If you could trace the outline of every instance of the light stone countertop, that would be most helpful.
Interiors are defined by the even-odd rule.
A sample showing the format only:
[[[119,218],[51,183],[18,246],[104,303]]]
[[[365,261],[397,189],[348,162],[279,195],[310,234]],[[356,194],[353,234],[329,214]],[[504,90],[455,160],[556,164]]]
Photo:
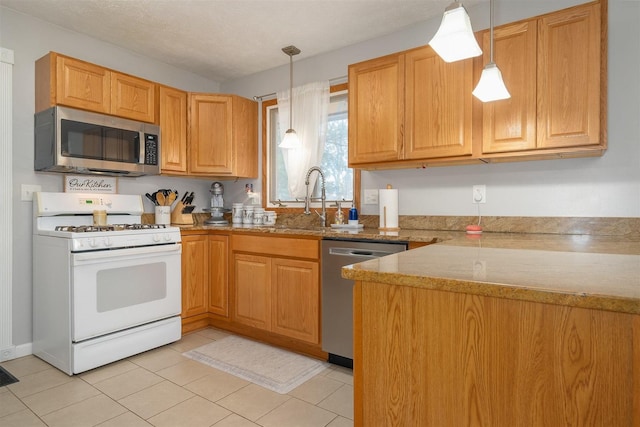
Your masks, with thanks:
[[[487,233],[476,239],[460,234],[444,242],[385,257],[348,266],[342,269],[342,276],[348,279],[383,283],[503,298],[598,309],[635,314],[640,314],[640,242],[621,241],[607,237],[554,235],[527,235]]]

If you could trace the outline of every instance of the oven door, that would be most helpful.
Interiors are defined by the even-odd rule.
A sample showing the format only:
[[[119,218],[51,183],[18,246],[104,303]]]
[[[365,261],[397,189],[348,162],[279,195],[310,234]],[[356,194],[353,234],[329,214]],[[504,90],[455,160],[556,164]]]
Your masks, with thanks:
[[[78,253],[71,255],[72,299],[72,341],[76,342],[177,315],[181,313],[181,244],[142,247]]]

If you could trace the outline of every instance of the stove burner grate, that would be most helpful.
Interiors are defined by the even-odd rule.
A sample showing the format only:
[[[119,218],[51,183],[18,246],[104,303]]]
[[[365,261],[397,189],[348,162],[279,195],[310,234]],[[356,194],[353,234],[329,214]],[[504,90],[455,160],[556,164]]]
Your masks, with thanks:
[[[158,229],[163,229],[167,226],[163,224],[113,224],[111,225],[85,225],[75,226],[71,225],[65,226],[56,226],[54,231],[79,232],[99,232],[112,231],[135,230]]]

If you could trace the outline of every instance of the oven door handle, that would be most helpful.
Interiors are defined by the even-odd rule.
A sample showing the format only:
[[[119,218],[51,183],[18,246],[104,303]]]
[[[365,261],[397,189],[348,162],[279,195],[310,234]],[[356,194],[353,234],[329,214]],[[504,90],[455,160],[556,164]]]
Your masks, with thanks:
[[[150,256],[176,253],[181,254],[181,244],[160,245],[140,247],[109,250],[92,251],[72,254],[75,262],[92,261],[103,261],[109,259],[135,256],[138,255]]]

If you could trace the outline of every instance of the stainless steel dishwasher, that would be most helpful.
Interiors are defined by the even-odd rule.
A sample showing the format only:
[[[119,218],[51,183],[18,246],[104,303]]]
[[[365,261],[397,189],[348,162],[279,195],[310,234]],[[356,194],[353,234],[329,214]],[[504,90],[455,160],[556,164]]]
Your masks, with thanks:
[[[353,281],[341,278],[341,267],[407,250],[407,242],[378,241],[347,239],[336,239],[322,239],[322,256],[321,260],[322,268],[321,276],[322,296],[322,349],[329,353],[329,362],[353,368]]]

